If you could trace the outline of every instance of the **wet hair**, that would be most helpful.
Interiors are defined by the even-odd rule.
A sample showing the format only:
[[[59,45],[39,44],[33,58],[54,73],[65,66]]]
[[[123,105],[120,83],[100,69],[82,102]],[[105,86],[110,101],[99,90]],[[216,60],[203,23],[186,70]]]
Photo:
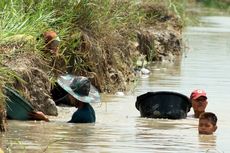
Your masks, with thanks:
[[[217,117],[214,113],[210,112],[206,112],[202,113],[199,117],[199,120],[204,119],[206,119],[209,120],[215,127],[217,122]]]

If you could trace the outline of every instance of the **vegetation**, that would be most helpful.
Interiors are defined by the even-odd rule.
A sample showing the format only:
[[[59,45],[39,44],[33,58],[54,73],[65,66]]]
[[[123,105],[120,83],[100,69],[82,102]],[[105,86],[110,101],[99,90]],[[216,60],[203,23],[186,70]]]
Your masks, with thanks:
[[[198,1],[201,5],[201,7],[206,7],[204,8],[208,9],[209,15],[212,12],[214,12],[216,15],[218,11],[219,12],[223,14],[229,14],[230,12],[230,1],[228,0],[197,0],[197,3]]]
[[[215,8],[228,10],[227,9],[229,10],[230,8],[230,1],[228,0],[196,0],[199,2],[203,3],[206,7],[210,7]]]
[[[49,81],[55,80],[58,74],[67,72],[79,75],[85,75],[95,79],[92,81],[97,88],[103,92],[111,92],[113,89],[126,90],[126,82],[131,81],[133,77],[132,70],[132,64],[135,54],[133,53],[136,49],[130,42],[136,42],[136,32],[140,27],[153,24],[157,26],[157,22],[166,22],[168,14],[172,14],[178,18],[178,24],[183,24],[185,17],[185,13],[184,8],[186,1],[182,0],[170,0],[166,1],[156,0],[147,0],[143,2],[135,0],[64,0],[0,0],[0,53],[2,57],[0,63],[0,74],[1,79],[0,84],[2,86],[9,82],[13,82],[22,76],[19,72],[20,58],[26,70],[25,75],[34,75],[28,71],[35,67],[40,69],[49,76]],[[44,53],[44,42],[41,34],[48,30],[52,30],[56,31],[61,39],[59,48],[59,52],[56,56]],[[4,96],[1,94],[0,99],[0,112],[4,110]],[[28,86],[32,82],[23,82]],[[24,62],[29,59],[31,62]],[[13,64],[8,64],[14,60]]]
[[[5,103],[4,104],[5,100],[4,101],[5,97],[3,93],[3,87],[6,83],[10,84],[12,80],[15,76],[16,77],[14,73],[7,69],[3,67],[0,67],[0,88],[1,86],[0,91],[0,132],[5,131],[6,129],[6,118]]]

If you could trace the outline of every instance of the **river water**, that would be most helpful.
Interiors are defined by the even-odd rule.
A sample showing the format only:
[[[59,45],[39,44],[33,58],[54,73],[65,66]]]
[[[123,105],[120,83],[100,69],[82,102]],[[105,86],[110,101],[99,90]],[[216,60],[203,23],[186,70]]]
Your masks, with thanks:
[[[19,153],[23,152],[28,153],[39,153],[43,152],[52,153],[76,153],[81,152],[110,153],[114,152],[139,153],[151,152],[158,153],[198,153],[202,152],[207,153],[225,153],[230,152],[230,147],[228,141],[230,138],[230,119],[228,118],[230,105],[229,99],[230,85],[230,17],[217,16],[201,17],[202,26],[190,27],[186,28],[184,34],[184,38],[188,45],[181,59],[173,64],[154,64],[151,69],[152,74],[148,77],[142,78],[137,82],[134,90],[130,93],[124,96],[106,95],[102,95],[102,104],[93,106],[96,112],[97,120],[96,124],[68,124],[66,123],[70,118],[75,109],[65,108],[59,108],[59,116],[51,118],[51,122],[47,123],[38,121],[9,121],[9,131],[0,137],[0,144],[6,153]],[[218,117],[218,128],[214,135],[208,136],[203,136],[198,134],[197,129],[198,119],[189,118],[180,120],[152,119],[140,118],[140,113],[135,107],[136,96],[143,94],[149,91],[156,91],[163,90],[179,92],[189,96],[191,91],[197,88],[206,89],[209,103],[207,109],[209,111],[215,112]]]

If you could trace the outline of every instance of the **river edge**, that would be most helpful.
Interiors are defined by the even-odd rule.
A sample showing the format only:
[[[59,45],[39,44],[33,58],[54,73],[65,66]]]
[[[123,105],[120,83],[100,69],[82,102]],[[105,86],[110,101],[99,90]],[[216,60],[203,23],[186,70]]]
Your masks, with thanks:
[[[15,77],[9,83],[25,97],[33,106],[36,110],[43,111],[46,115],[57,116],[58,111],[50,93],[56,79],[60,74],[67,73],[71,73],[77,75],[83,75],[89,77],[93,85],[97,87],[101,93],[109,93],[113,94],[117,92],[126,92],[132,90],[133,85],[138,78],[135,74],[134,69],[137,65],[137,61],[143,60],[143,57],[150,62],[174,62],[175,59],[182,54],[183,45],[182,36],[183,24],[179,14],[169,10],[168,5],[162,4],[152,5],[146,4],[140,5],[146,16],[145,23],[138,26],[130,30],[132,37],[128,37],[125,32],[120,29],[112,31],[110,35],[102,33],[101,37],[92,35],[95,33],[84,30],[80,30],[80,34],[76,38],[76,33],[69,35],[70,33],[64,34],[60,33],[60,37],[63,42],[58,49],[62,53],[69,49],[73,49],[74,52],[66,52],[66,54],[61,54],[53,55],[41,53],[42,48],[33,49],[42,41],[30,35],[21,34],[17,34],[10,37],[0,46],[4,56],[1,63],[15,73]],[[66,46],[68,41],[74,41],[79,37],[79,46],[75,48]],[[70,58],[66,64],[66,56]],[[83,65],[78,68],[78,64]]]

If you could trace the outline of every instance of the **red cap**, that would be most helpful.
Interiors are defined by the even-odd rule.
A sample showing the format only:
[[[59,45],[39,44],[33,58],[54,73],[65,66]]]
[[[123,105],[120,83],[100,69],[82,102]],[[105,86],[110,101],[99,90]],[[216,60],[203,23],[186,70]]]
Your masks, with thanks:
[[[206,92],[205,91],[200,89],[197,89],[193,91],[190,96],[190,99],[194,99],[194,100],[198,98],[203,96],[204,97],[207,99]]]

